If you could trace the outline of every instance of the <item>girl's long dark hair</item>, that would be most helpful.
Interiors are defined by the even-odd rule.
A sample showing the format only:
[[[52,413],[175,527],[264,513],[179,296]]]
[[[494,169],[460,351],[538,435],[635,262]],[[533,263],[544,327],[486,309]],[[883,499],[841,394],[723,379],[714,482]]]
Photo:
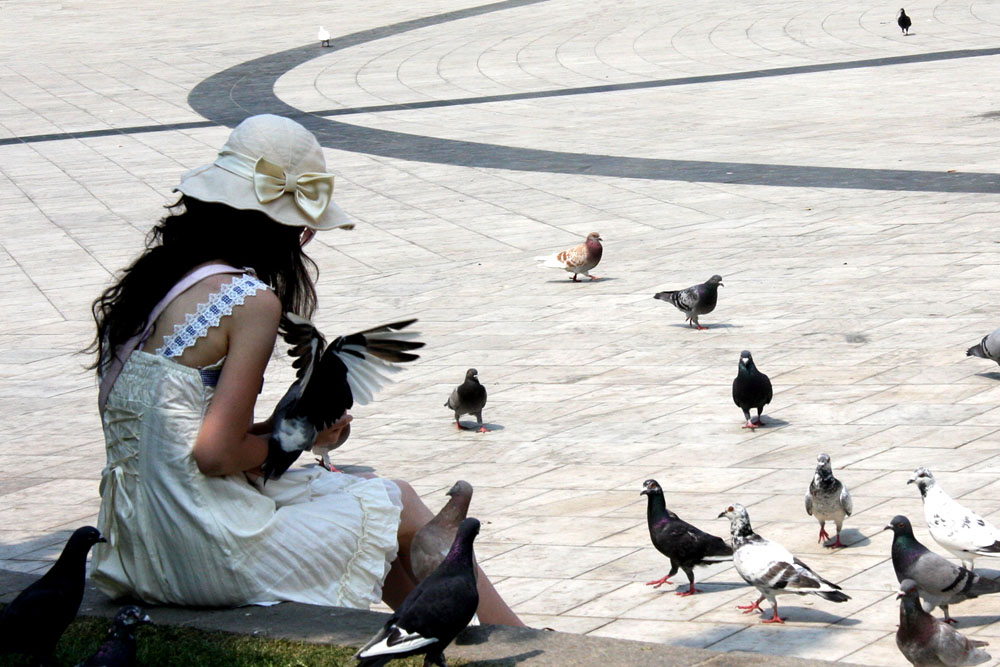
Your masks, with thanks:
[[[85,351],[96,352],[96,359],[90,367],[101,371],[115,349],[145,328],[151,310],[181,278],[195,267],[206,262],[219,261],[237,267],[252,267],[258,278],[269,285],[280,299],[283,312],[290,311],[310,319],[316,307],[315,277],[317,266],[302,250],[299,242],[303,228],[277,223],[260,211],[234,209],[224,204],[204,202],[182,195],[180,200],[169,208],[171,212],[152,229],[146,239],[146,249],[91,306],[97,329],[95,339]]]

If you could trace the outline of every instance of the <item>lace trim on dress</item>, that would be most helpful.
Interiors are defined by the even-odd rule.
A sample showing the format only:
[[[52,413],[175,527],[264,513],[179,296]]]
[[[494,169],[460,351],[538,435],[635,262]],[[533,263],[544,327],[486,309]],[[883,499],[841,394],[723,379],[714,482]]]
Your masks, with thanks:
[[[195,344],[199,338],[204,337],[211,328],[217,326],[223,317],[230,315],[235,307],[243,304],[248,296],[252,296],[262,289],[268,289],[267,285],[252,275],[246,273],[236,277],[228,284],[223,286],[220,292],[211,294],[207,303],[199,304],[195,313],[186,314],[185,323],[175,325],[173,334],[164,336],[163,345],[155,351],[155,354],[169,358],[179,356],[189,347]]]

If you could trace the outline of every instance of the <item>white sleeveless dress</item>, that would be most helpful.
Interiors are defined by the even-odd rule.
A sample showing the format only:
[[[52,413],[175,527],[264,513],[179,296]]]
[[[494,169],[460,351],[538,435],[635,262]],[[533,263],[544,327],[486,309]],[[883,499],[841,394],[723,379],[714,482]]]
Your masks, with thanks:
[[[109,396],[103,418],[108,458],[99,489],[102,497],[98,527],[109,543],[96,545],[91,564],[91,579],[110,597],[132,595],[150,603],[208,606],[233,606],[287,601],[365,608],[381,598],[381,585],[397,552],[396,537],[402,503],[398,487],[388,480],[359,478],[318,468],[291,468],[278,480],[250,482],[243,473],[214,478],[201,473],[191,453],[224,359],[204,369],[189,368],[172,360],[253,293],[267,287],[249,273],[237,277],[186,319],[154,354],[137,350],[130,355]]]

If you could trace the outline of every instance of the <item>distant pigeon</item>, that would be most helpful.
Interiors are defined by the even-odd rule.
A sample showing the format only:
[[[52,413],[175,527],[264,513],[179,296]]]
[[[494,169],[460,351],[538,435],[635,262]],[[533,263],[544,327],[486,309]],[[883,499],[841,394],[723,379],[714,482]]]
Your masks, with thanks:
[[[700,591],[695,588],[693,567],[732,560],[733,550],[720,538],[706,533],[682,520],[675,514],[666,508],[663,490],[655,480],[651,479],[645,481],[640,495],[648,495],[647,512],[647,522],[652,542],[658,551],[670,559],[671,567],[670,572],[661,579],[646,583],[657,588],[664,584],[673,584],[669,580],[679,569],[683,570],[689,581],[689,590],[676,593],[680,596],[692,595]]]
[[[903,35],[908,35],[908,31],[912,23],[911,19],[907,14],[906,16],[905,10],[901,8],[897,20],[897,22],[902,31]]]
[[[991,656],[979,647],[986,646],[987,642],[970,640],[946,624],[927,613],[921,606],[918,597],[918,585],[912,579],[905,579],[900,585],[897,597],[901,598],[900,605],[899,627],[896,633],[896,644],[903,655],[911,664],[919,666],[949,666],[976,665],[990,660]]]
[[[461,430],[470,430],[461,424],[460,419],[462,415],[469,414],[476,415],[479,433],[486,433],[487,429],[483,424],[482,411],[487,401],[487,392],[484,386],[479,382],[478,371],[474,368],[469,368],[466,373],[465,380],[453,390],[449,398],[444,405],[453,410],[457,428]]]
[[[914,537],[910,522],[905,516],[896,515],[885,529],[893,531],[894,535],[891,549],[892,561],[897,580],[901,582],[906,579],[914,580],[918,587],[923,610],[929,613],[936,607],[940,607],[944,613],[946,622],[954,622],[949,613],[949,605],[958,603],[984,595],[1000,593],[1000,582],[980,576],[967,568],[959,566],[929,550]]]
[[[542,266],[552,268],[559,268],[571,273],[573,282],[577,282],[577,276],[582,275],[596,281],[597,276],[590,276],[589,271],[595,268],[601,260],[603,251],[600,234],[592,231],[587,237],[585,242],[550,256],[535,257],[535,260],[543,262]]]
[[[134,667],[137,663],[137,650],[135,632],[138,627],[152,623],[150,617],[146,615],[142,608],[134,605],[121,608],[114,619],[104,642],[93,655],[77,665],[77,667]]]
[[[931,472],[925,466],[916,469],[907,483],[916,483],[922,496],[925,518],[930,532],[935,541],[958,558],[971,570],[975,556],[995,556],[1000,554],[1000,531],[977,514],[959,504],[944,492],[937,484]]]
[[[331,34],[322,26],[320,26],[317,37],[320,42],[322,47],[329,47],[330,45]]]
[[[458,480],[447,493],[450,499],[434,518],[417,531],[412,540],[410,548],[410,556],[411,568],[418,582],[427,578],[443,561],[450,549],[462,521],[466,518],[473,493],[473,487],[466,481]]]
[[[852,513],[852,500],[847,487],[833,476],[829,455],[822,453],[817,457],[817,466],[813,479],[805,496],[805,507],[808,514],[815,517],[820,524],[819,543],[823,543],[829,539],[825,526],[826,521],[834,521],[836,526],[836,541],[828,547],[833,548],[843,547],[840,536],[844,519]]]
[[[50,660],[61,636],[76,616],[83,597],[86,573],[86,557],[93,544],[107,541],[95,527],[85,526],[76,530],[68,540],[60,556],[46,574],[22,591],[0,614],[0,652],[28,654],[42,661]]]
[[[979,344],[969,348],[967,351],[967,356],[973,356],[991,360],[1000,364],[1000,328],[983,337]]]
[[[732,541],[734,552],[733,560],[738,573],[748,583],[757,588],[761,595],[753,604],[738,607],[746,613],[760,610],[760,604],[765,598],[773,605],[773,616],[763,623],[783,623],[785,619],[779,618],[776,597],[783,594],[813,594],[833,602],[844,602],[850,599],[839,586],[822,578],[780,544],[769,541],[753,532],[746,509],[741,504],[733,504],[721,513],[718,518],[729,518],[731,522]]]
[[[760,372],[756,367],[749,351],[743,350],[741,354],[737,375],[733,382],[732,393],[734,402],[743,412],[747,422],[743,428],[756,428],[762,425],[761,413],[764,406],[772,401],[773,393],[772,386],[768,376]],[[749,412],[754,407],[757,412],[756,422],[752,420]]]
[[[318,432],[330,426],[344,415],[354,402],[366,406],[373,398],[373,394],[388,382],[388,375],[399,370],[398,364],[415,360],[419,356],[409,351],[423,347],[424,343],[412,340],[419,334],[404,330],[417,321],[412,319],[384,325],[335,339],[330,345],[311,322],[292,313],[286,313],[280,322],[284,340],[293,348],[288,352],[295,360],[292,365],[298,369],[297,378],[278,404],[272,416],[273,430],[269,438],[267,458],[261,467],[266,481],[272,477],[279,478],[303,451],[312,449]],[[324,467],[331,469],[329,453],[333,448],[317,449]]]
[[[668,302],[684,313],[690,326],[696,326],[700,331],[708,328],[701,326],[698,320],[699,316],[710,313],[715,309],[718,297],[718,287],[723,285],[721,276],[713,275],[710,279],[703,283],[682,290],[672,291],[663,291],[655,294],[653,298]]]
[[[479,603],[474,562],[473,542],[480,529],[480,521],[468,517],[460,525],[455,540],[444,561],[433,573],[417,585],[383,627],[355,656],[361,667],[379,667],[394,659],[425,653],[425,667],[434,664],[446,667],[444,651],[460,631],[468,625],[476,612]]]

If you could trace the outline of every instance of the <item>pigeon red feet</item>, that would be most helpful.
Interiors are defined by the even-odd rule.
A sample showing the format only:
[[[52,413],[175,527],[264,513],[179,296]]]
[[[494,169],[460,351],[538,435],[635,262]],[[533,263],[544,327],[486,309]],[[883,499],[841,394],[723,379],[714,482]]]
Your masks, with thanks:
[[[702,592],[700,589],[696,589],[693,583],[691,583],[689,590],[685,591],[677,592],[676,595],[680,597],[684,597],[693,595],[697,593]]]
[[[825,532],[825,527],[821,527],[819,535],[818,542],[822,544],[823,543],[830,539],[830,537],[826,531]],[[838,538],[839,541],[839,535]]]
[[[323,469],[331,472],[340,473],[341,471],[331,464],[330,465],[326,464],[322,458],[315,458],[317,464]]]
[[[744,428],[755,429],[759,427],[759,424],[754,423],[752,420],[748,420],[746,424],[741,428]]]
[[[592,280],[600,280],[600,278],[596,276],[591,275],[587,277],[591,278],[589,279]]]
[[[829,545],[824,545],[825,547],[830,549],[841,548],[846,547],[842,543],[840,539],[840,535],[838,534],[834,543]]]
[[[748,614],[754,611],[760,611],[760,604],[764,599],[762,596],[761,598],[749,605],[737,605],[737,608],[743,610],[743,614]]]
[[[461,424],[460,422],[456,421],[456,425],[457,429],[462,430],[470,430],[469,428],[462,425]]]
[[[655,588],[659,588],[661,586],[665,584],[673,584],[669,580],[668,575],[658,580],[651,581],[646,583],[646,585],[651,585]]]
[[[761,622],[766,624],[775,623],[783,624],[785,619],[781,618],[782,617],[777,616],[777,612],[774,612],[774,615],[769,619],[762,619]]]
[[[478,430],[479,433],[487,433],[488,431],[488,429],[484,426],[480,426],[480,427]]]
[[[945,619],[944,618],[944,622],[951,624],[956,624],[959,622],[953,618],[949,617]]]
[[[572,281],[574,282],[578,282],[578,279],[577,274],[573,274],[571,278]]]
[[[699,324],[697,324],[697,330],[707,330],[708,328],[709,327],[702,326]]]

